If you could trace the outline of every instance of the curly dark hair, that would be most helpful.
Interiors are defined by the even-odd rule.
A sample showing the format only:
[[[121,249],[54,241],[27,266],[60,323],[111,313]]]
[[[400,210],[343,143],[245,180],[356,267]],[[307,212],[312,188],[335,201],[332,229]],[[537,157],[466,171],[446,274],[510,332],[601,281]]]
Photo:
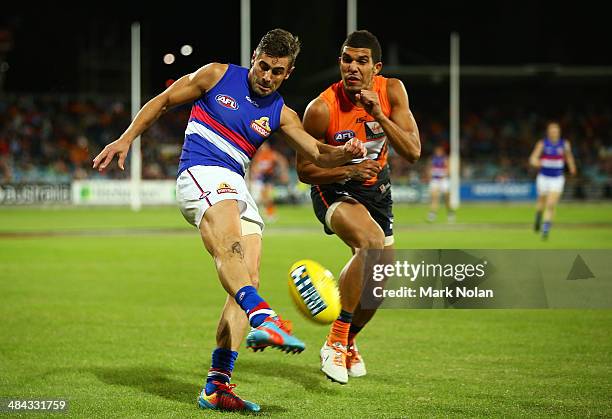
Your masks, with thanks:
[[[350,33],[344,42],[341,47],[340,53],[342,54],[342,51],[346,46],[356,48],[367,48],[371,50],[371,54],[373,62],[376,63],[381,62],[382,57],[382,53],[381,46],[376,36],[370,32],[366,30],[360,30]]]
[[[300,51],[300,47],[301,45],[298,37],[283,29],[278,28],[269,31],[262,37],[255,51],[257,54],[264,53],[272,57],[290,57],[290,66],[293,66]]]

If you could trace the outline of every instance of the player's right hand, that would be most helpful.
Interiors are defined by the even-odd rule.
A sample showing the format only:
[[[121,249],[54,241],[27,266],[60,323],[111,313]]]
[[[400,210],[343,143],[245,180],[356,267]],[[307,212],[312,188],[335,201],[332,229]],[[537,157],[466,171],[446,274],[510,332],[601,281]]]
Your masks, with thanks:
[[[370,179],[376,176],[382,169],[379,163],[374,160],[368,159],[356,164],[349,166],[349,178],[352,180],[361,181],[365,181]]]
[[[112,161],[116,154],[118,157],[118,165],[121,170],[124,170],[124,165],[131,143],[128,141],[119,139],[109,144],[94,158],[92,167],[100,172],[102,172]]]
[[[364,145],[360,140],[356,138],[352,138],[343,145],[343,150],[351,155],[352,159],[360,158],[364,158],[367,153],[366,149]]]

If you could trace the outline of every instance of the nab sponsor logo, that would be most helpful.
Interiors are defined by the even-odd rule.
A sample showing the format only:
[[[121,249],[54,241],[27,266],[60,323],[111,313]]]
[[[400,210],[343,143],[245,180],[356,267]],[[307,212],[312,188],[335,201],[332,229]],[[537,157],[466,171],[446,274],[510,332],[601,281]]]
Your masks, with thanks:
[[[351,130],[344,130],[338,132],[334,134],[334,140],[337,142],[341,143],[345,143],[356,136],[355,132]]]
[[[222,106],[229,109],[233,110],[237,110],[239,107],[238,103],[235,99],[230,96],[223,94],[220,94],[216,95],[215,100]]]

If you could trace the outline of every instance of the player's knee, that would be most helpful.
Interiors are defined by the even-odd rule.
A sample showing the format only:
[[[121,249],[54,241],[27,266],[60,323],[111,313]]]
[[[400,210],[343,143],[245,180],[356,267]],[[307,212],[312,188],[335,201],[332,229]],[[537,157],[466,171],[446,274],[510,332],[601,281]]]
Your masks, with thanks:
[[[358,236],[355,244],[358,249],[384,249],[384,241],[385,237],[382,231],[378,231],[376,232],[364,232]]]

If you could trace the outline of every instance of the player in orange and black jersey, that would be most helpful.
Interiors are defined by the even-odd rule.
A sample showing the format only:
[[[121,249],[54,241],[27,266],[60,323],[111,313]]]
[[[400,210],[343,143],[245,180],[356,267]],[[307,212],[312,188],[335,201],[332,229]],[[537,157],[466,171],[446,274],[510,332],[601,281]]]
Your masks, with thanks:
[[[346,166],[322,170],[298,155],[298,173],[301,181],[312,185],[311,196],[315,213],[328,234],[336,234],[352,249],[353,254],[340,275],[339,281],[342,309],[340,316],[334,323],[321,352],[322,370],[330,379],[342,383],[348,382],[348,376],[365,376],[365,366],[354,342],[355,336],[373,316],[374,310],[361,309],[359,301],[361,295],[366,252],[369,249],[393,248],[393,223],[391,186],[387,161],[388,147],[392,146],[399,155],[411,162],[418,160],[421,149],[418,128],[410,109],[406,91],[401,81],[379,75],[382,68],[380,43],[372,33],[363,30],[351,33],[341,47],[339,66],[342,80],[332,85],[309,104],[304,116],[304,127],[314,137],[327,144],[338,145],[356,137],[363,142],[367,151],[367,158],[354,160]]]
[[[275,150],[265,141],[257,152],[252,161],[250,169],[252,189],[258,191],[258,200],[265,208],[265,212],[266,221],[271,222],[276,221],[276,207],[274,203],[273,189],[276,181],[285,184],[288,182],[288,163],[286,158],[280,153]]]

